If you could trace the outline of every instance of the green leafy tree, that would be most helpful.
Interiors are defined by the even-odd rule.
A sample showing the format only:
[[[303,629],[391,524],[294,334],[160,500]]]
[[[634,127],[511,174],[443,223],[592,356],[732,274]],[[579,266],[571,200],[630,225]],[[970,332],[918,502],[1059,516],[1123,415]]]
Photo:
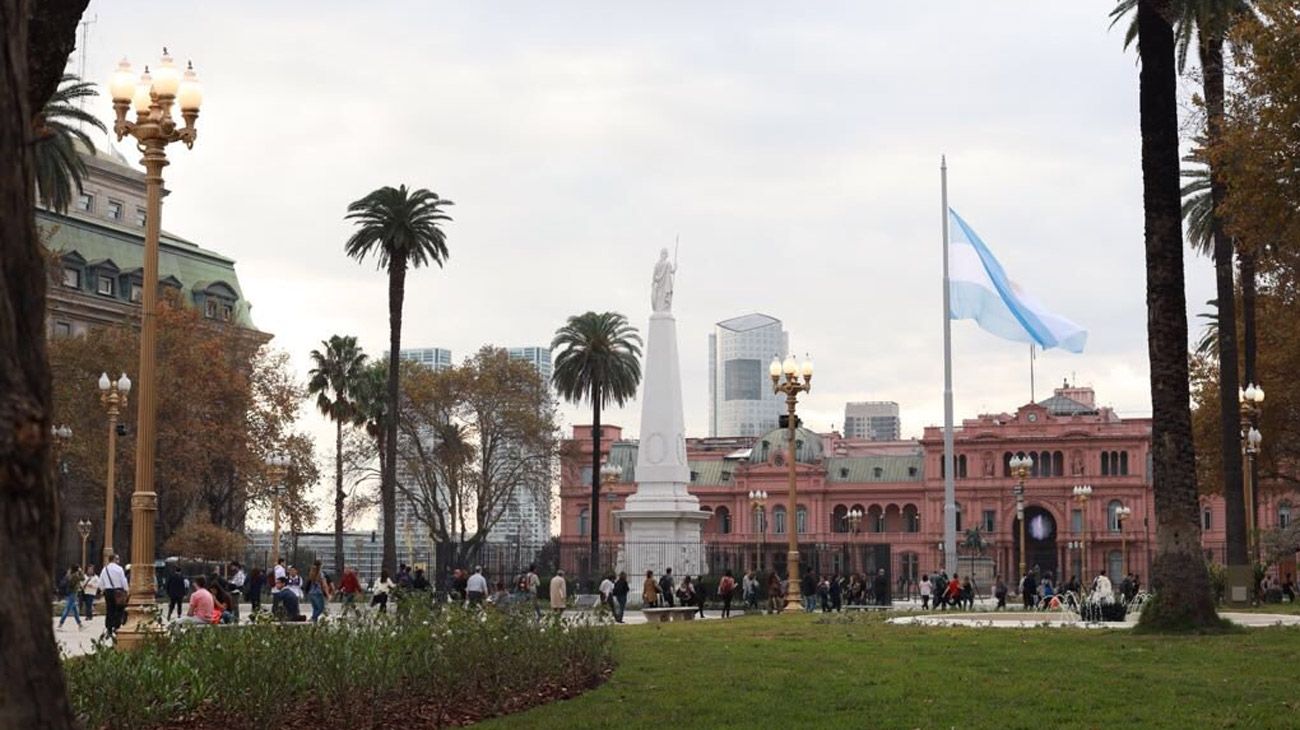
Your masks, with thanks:
[[[448,256],[445,233],[440,225],[452,219],[443,210],[454,203],[426,189],[409,190],[403,185],[397,188],[383,187],[350,204],[345,219],[356,222],[357,228],[344,246],[347,255],[360,261],[373,255],[379,268],[387,271],[389,288],[390,354],[388,374],[388,413],[398,413],[400,351],[403,302],[407,270],[433,264],[442,267]],[[387,421],[382,465],[381,498],[384,527],[383,544],[383,567],[392,573],[396,572],[396,472],[397,420],[390,417]]]
[[[640,357],[642,340],[634,327],[630,325],[624,315],[614,312],[589,312],[569,318],[566,324],[557,331],[551,346],[557,351],[552,379],[560,396],[575,405],[587,400],[592,406],[592,434],[593,438],[590,555],[589,572],[592,576],[599,574],[599,515],[601,444],[601,413],[611,402],[621,406],[634,398],[641,379]]]
[[[1218,319],[1217,335],[1221,404],[1220,440],[1223,454],[1240,450],[1240,434],[1235,409],[1239,386],[1237,328],[1232,239],[1227,235],[1221,213],[1227,193],[1224,173],[1212,164],[1208,171],[1208,204],[1203,201],[1192,212],[1201,214],[1191,229],[1193,243],[1199,247],[1209,244],[1215,264]],[[1223,131],[1225,103],[1224,43],[1234,24],[1242,18],[1253,15],[1253,3],[1248,0],[1161,0],[1162,11],[1173,27],[1178,71],[1184,70],[1190,47],[1195,46],[1201,70],[1202,102],[1206,115],[1205,142],[1212,147],[1218,143]],[[1240,464],[1224,464],[1225,527],[1229,565],[1248,565],[1242,468]],[[1116,22],[1138,6],[1139,0],[1120,0],[1111,14]],[[1126,34],[1126,44],[1139,36],[1136,18]]]
[[[81,191],[85,165],[78,153],[78,145],[91,153],[95,148],[92,138],[83,130],[83,125],[106,132],[106,127],[99,118],[81,108],[77,101],[98,97],[98,91],[93,83],[82,80],[74,74],[65,74],[60,81],[60,86],[34,121],[35,139],[33,146],[34,169],[40,202],[47,208],[62,213],[67,211],[77,193]]]
[[[1152,454],[1157,543],[1152,582],[1157,592],[1152,604],[1143,611],[1140,621],[1145,628],[1160,630],[1211,628],[1219,625],[1200,543],[1199,507],[1192,433],[1187,345],[1187,324],[1181,216],[1177,79],[1172,4],[1169,0],[1137,0],[1137,34],[1140,69],[1139,92],[1148,322],[1148,342],[1152,404]]]
[[[357,425],[361,422],[357,399],[366,365],[366,356],[357,343],[356,337],[335,335],[322,343],[324,350],[313,350],[310,355],[313,364],[308,385],[309,393],[315,395],[318,410],[336,424],[335,556],[335,577],[342,576],[344,548],[343,540],[346,494],[344,487],[343,425]]]

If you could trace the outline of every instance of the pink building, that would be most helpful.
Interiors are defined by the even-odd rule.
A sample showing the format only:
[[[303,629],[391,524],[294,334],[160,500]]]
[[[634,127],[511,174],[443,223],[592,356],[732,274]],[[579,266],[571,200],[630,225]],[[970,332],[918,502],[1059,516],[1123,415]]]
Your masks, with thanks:
[[[943,566],[943,428],[928,427],[920,441],[873,442],[798,429],[796,448],[798,506],[793,520],[787,513],[786,430],[776,430],[759,437],[687,439],[692,479],[690,490],[713,516],[703,528],[711,570],[751,568],[758,559],[784,573],[787,529],[796,529],[806,565],[823,572],[887,569],[891,576],[913,579]],[[1149,455],[1151,420],[1118,417],[1110,408],[1096,406],[1093,389],[1066,385],[1042,402],[1023,405],[1014,413],[988,414],[963,421],[955,433],[955,477],[960,544],[975,527],[986,545],[959,548],[961,569],[987,581],[995,571],[1004,576],[1018,575],[1019,530],[1010,461],[1014,455],[1030,455],[1035,463],[1025,483],[1026,564],[1061,576],[1132,571],[1147,576],[1154,548],[1154,521]],[[591,446],[590,427],[575,426],[561,475],[561,541],[575,557],[589,540]],[[621,477],[602,488],[601,527],[609,542],[622,542],[612,514],[635,489],[636,442],[620,440],[621,428],[605,426],[602,443],[607,462],[622,468]],[[1224,554],[1223,505],[1218,497],[1202,498],[1206,555],[1222,563]],[[1287,523],[1295,496],[1266,495],[1259,511],[1261,529]],[[1091,498],[1082,504],[1074,499],[1075,485],[1091,485]],[[768,497],[763,507],[750,502],[750,491],[765,491]],[[853,509],[866,515],[855,528],[846,517]],[[1116,512],[1123,505],[1133,512],[1121,525]]]

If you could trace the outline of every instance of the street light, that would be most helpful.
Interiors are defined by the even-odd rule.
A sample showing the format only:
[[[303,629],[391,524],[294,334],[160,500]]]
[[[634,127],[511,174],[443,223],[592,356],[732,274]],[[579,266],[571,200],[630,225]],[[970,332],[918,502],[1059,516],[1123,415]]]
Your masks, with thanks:
[[[756,570],[761,571],[764,567],[765,537],[767,524],[766,505],[768,494],[765,490],[752,490],[748,493],[751,509],[751,515],[758,513],[759,530],[761,542],[757,549]]]
[[[1132,515],[1132,510],[1127,506],[1121,505],[1116,510],[1116,515],[1117,525],[1121,534],[1122,554],[1122,570],[1125,575],[1129,573],[1127,559],[1127,543],[1126,534],[1124,531],[1124,523]]]
[[[1081,521],[1080,527],[1082,535],[1081,550],[1081,567],[1084,574],[1082,579],[1086,580],[1088,568],[1087,559],[1087,540],[1088,534],[1086,505],[1093,491],[1092,485],[1075,485],[1072,491],[1074,501],[1080,505]]]
[[[848,511],[845,518],[851,534],[850,541],[856,546],[855,538],[858,533],[861,522],[866,514],[860,509],[854,507]]]
[[[1026,455],[1018,454],[1011,457],[1009,464],[1017,480],[1013,491],[1016,501],[1016,511],[1019,524],[1019,574],[1022,579],[1026,574],[1026,530],[1024,508],[1024,499],[1025,481],[1033,464],[1033,457]]]
[[[167,164],[166,145],[179,141],[191,148],[196,138],[195,126],[203,94],[191,63],[182,74],[165,47],[155,73],[151,75],[148,66],[138,80],[133,79],[131,66],[124,58],[111,77],[110,88],[115,116],[114,131],[119,142],[128,135],[135,139],[146,171],[146,206],[139,372],[140,390],[138,406],[134,493],[132,497],[132,564],[138,567],[131,575],[126,626],[117,634],[126,647],[136,646],[150,629],[155,598],[153,566],[155,554],[155,525],[158,501],[154,479],[156,436],[156,364],[159,244],[163,169]],[[179,128],[172,114],[172,106],[178,106],[184,126]],[[134,122],[128,119],[129,110],[136,112]]]
[[[788,458],[788,517],[794,524],[787,525],[788,543],[787,568],[788,576],[785,611],[792,614],[802,611],[798,588],[799,574],[799,553],[797,539],[798,532],[796,482],[796,409],[798,393],[810,391],[813,372],[813,362],[806,358],[800,367],[793,354],[789,354],[783,362],[774,356],[769,369],[774,393],[786,394],[787,410]]]
[[[287,455],[276,453],[266,458],[267,474],[272,486],[273,529],[271,555],[271,564],[272,570],[279,561],[280,537],[281,522],[280,518],[282,485],[287,473],[291,460]]]
[[[1259,548],[1256,532],[1257,517],[1254,472],[1254,461],[1262,441],[1262,435],[1256,426],[1265,396],[1263,388],[1255,384],[1248,384],[1239,394],[1243,440],[1243,449],[1245,461],[1244,488],[1247,528],[1247,543],[1249,554],[1255,562],[1259,562]]]
[[[114,552],[112,547],[114,523],[116,440],[118,416],[126,409],[132,384],[130,379],[123,372],[116,381],[112,381],[106,373],[102,373],[98,381],[101,402],[107,409],[108,423],[107,478],[105,492],[105,534],[103,546],[103,565],[109,563]]]
[[[84,570],[87,566],[87,542],[92,530],[92,522],[87,519],[82,519],[77,522],[77,529],[81,539],[81,564]]]
[[[62,453],[73,434],[72,429],[66,425],[52,425],[50,430],[51,440],[54,451],[56,469],[62,472],[62,466],[61,459]]]

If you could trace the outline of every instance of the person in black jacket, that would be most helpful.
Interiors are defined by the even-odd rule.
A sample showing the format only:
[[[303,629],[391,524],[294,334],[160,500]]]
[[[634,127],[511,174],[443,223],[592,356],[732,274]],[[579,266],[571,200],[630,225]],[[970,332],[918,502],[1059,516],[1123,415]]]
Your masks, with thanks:
[[[877,605],[885,606],[890,605],[890,584],[883,568],[877,570],[878,571],[873,581],[873,590]]]
[[[170,621],[174,610],[178,618],[184,616],[183,602],[187,592],[186,581],[181,572],[179,567],[174,567],[165,582],[165,589],[169,602],[167,617]]]
[[[616,623],[624,623],[623,618],[630,589],[628,582],[626,572],[620,572],[615,582],[612,593],[613,599],[612,606],[614,617]]]
[[[660,597],[666,607],[674,607],[675,584],[672,575],[672,568],[668,566],[659,581]]]
[[[800,583],[800,590],[805,612],[813,612],[815,609],[818,581],[813,571],[810,568],[803,577]]]
[[[250,612],[253,613],[259,612],[261,608],[262,592],[265,585],[265,575],[262,570],[258,568],[254,568],[250,573],[249,577],[245,586],[245,590],[250,602]]]

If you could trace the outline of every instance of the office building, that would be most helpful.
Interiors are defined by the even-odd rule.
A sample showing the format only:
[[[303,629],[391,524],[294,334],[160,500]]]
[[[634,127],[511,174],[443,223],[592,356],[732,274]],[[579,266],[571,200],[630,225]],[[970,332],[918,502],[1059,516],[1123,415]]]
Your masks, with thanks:
[[[783,357],[789,352],[789,339],[779,320],[763,314],[754,313],[718,322],[709,337],[709,433],[710,437],[757,436],[777,426],[779,416],[784,412],[784,397],[773,393],[768,372],[769,363],[775,355]]]
[[[898,403],[890,401],[873,401],[871,402],[851,402],[846,404],[844,422],[844,436],[849,439],[861,439],[879,441],[893,441],[901,438],[901,426]]]

